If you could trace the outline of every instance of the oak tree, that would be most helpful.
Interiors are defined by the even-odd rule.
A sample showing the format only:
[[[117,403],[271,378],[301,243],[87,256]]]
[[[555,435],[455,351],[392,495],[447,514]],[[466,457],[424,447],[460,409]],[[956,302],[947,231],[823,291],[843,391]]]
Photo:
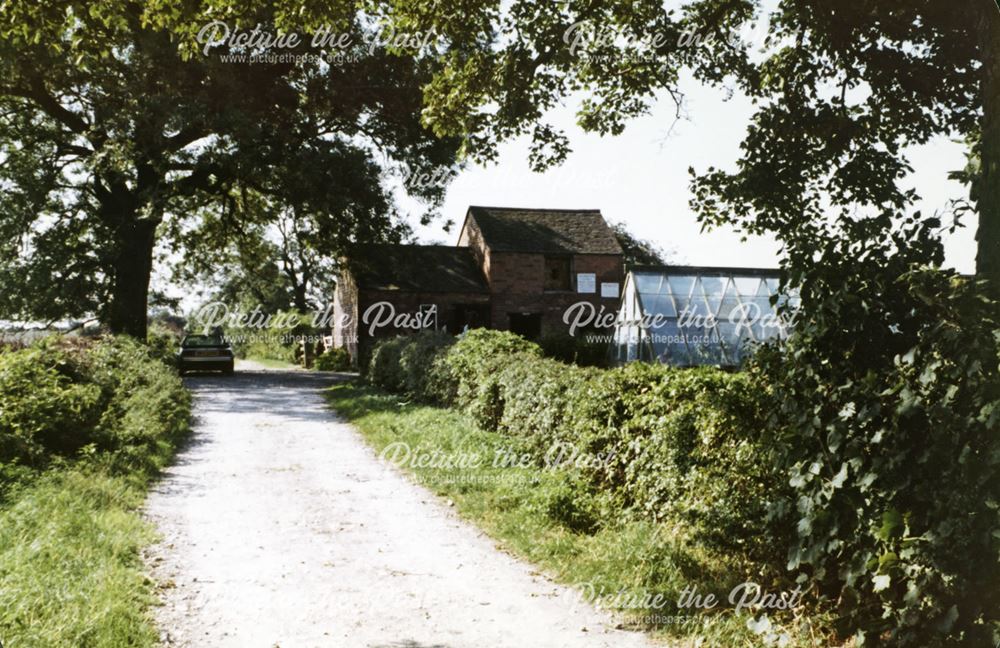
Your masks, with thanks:
[[[385,224],[384,212],[364,224],[383,205],[365,200],[371,191],[338,180],[372,181],[346,166],[362,161],[420,169],[448,168],[454,160],[456,141],[435,136],[420,123],[421,89],[430,79],[432,63],[417,46],[407,48],[365,38],[372,25],[353,3],[330,3],[312,18],[348,36],[348,43],[333,62],[318,56],[308,39],[255,61],[226,57],[268,54],[269,48],[234,39],[203,45],[198,36],[210,21],[223,22],[229,30],[291,31],[311,16],[293,3],[96,0],[49,3],[15,0],[0,7],[0,297],[2,316],[57,318],[95,311],[113,331],[145,337],[148,290],[156,244],[173,247],[171,221],[223,200],[239,185],[263,184],[278,168],[297,182],[272,185],[290,203],[359,202],[358,208],[338,211],[343,231]],[[436,188],[424,192],[433,201]]]

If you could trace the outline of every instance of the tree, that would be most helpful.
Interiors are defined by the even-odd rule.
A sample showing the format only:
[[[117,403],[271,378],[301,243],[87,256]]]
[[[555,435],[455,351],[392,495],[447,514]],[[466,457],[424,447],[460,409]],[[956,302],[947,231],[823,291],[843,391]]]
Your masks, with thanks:
[[[245,294],[263,305],[278,303],[277,308],[305,311],[330,301],[337,259],[345,250],[358,243],[398,242],[409,233],[409,228],[397,215],[390,190],[381,183],[382,169],[367,151],[326,144],[322,148],[299,149],[294,165],[279,161],[265,178],[239,183],[221,203],[214,203],[186,218],[175,219],[171,239],[180,241],[185,254],[177,267],[176,277],[185,283],[227,284],[234,288],[243,285]],[[338,170],[333,177],[313,178],[298,172],[304,160],[308,167]],[[322,186],[310,186],[316,179],[322,180]]]
[[[53,318],[95,311],[113,331],[145,337],[147,300],[155,245],[175,230],[170,221],[226,199],[237,186],[258,186],[279,167],[297,183],[271,186],[292,204],[321,206],[342,177],[370,181],[348,166],[323,166],[315,162],[370,163],[376,153],[387,163],[420,170],[452,166],[457,141],[435,137],[419,123],[421,88],[430,78],[430,62],[417,49],[364,41],[369,24],[353,4],[331,4],[315,15],[303,10],[291,13],[280,3],[81,1],[38,3],[25,0],[5,3],[0,10],[0,154],[0,246],[0,306],[5,316]],[[308,40],[280,52],[288,56],[250,63],[228,62],[225,56],[258,54],[261,48],[228,40],[204,50],[195,37],[211,19],[273,32],[279,24],[300,19],[313,24],[322,19],[351,37],[353,44],[339,61],[328,63],[313,55]],[[369,222],[337,223],[346,232],[385,225],[386,213]],[[436,185],[417,194],[433,203],[442,190]],[[367,212],[360,210],[337,215],[364,218]]]
[[[863,235],[882,238],[918,196],[898,184],[909,170],[906,146],[928,142],[935,135],[959,136],[973,142],[981,163],[970,181],[975,209],[979,216],[977,273],[1000,286],[1000,13],[994,0],[936,0],[840,3],[835,7],[817,0],[780,0],[769,16],[762,39],[747,39],[763,9],[760,0],[693,0],[670,12],[653,0],[576,3],[511,2],[504,12],[486,2],[464,19],[431,11],[429,2],[392,3],[396,22],[437,31],[454,43],[428,89],[425,121],[439,133],[464,136],[464,150],[483,160],[493,159],[498,141],[527,133],[533,137],[532,161],[537,168],[561,161],[570,152],[565,136],[538,120],[562,99],[580,93],[579,122],[586,130],[615,134],[664,95],[683,105],[678,77],[685,68],[702,82],[739,88],[757,105],[734,173],[710,168],[693,176],[694,206],[705,226],[733,225],[751,232],[775,234],[786,246],[792,267],[806,264],[818,247],[819,223],[837,222],[841,234],[861,235],[858,220],[866,221]]]
[[[615,236],[624,253],[623,261],[626,267],[630,267],[638,265],[667,265],[666,253],[655,243],[651,241],[640,239],[629,232],[624,223],[617,223],[611,226]]]

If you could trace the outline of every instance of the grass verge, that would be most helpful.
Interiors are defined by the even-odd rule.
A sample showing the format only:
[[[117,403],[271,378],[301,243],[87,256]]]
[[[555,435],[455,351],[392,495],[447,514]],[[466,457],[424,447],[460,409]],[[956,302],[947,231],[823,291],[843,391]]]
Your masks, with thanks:
[[[0,644],[6,648],[107,648],[155,646],[158,638],[150,610],[155,601],[154,584],[146,575],[140,551],[155,538],[153,527],[140,515],[148,484],[168,462],[189,431],[190,397],[175,373],[134,340],[107,338],[96,340],[50,338],[24,350],[0,352]]]
[[[49,470],[21,489],[0,514],[0,637],[5,647],[154,646],[158,638],[147,612],[154,601],[153,585],[144,574],[139,550],[154,539],[153,530],[138,512],[146,492],[142,480],[113,476],[93,465]]]
[[[560,582],[575,586],[615,615],[624,627],[646,630],[676,646],[827,646],[822,620],[778,614],[765,617],[761,610],[735,610],[727,599],[732,589],[747,580],[746,568],[689,542],[682,526],[627,520],[602,524],[595,532],[574,531],[575,508],[565,472],[517,465],[518,449],[510,437],[480,429],[466,416],[450,409],[402,402],[401,398],[354,382],[331,387],[327,393],[330,404],[351,421],[378,452],[398,458],[409,451],[409,460],[396,463],[417,482],[455,503],[456,511],[491,535],[504,549],[545,569]],[[703,596],[712,594],[718,602],[711,610],[697,611],[694,606],[678,607],[677,600],[686,587]]]

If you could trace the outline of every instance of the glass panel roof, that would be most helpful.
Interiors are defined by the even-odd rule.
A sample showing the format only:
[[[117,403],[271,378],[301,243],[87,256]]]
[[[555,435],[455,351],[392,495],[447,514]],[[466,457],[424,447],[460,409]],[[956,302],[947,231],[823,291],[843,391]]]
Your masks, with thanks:
[[[664,292],[664,286],[666,279],[664,275],[659,274],[639,273],[634,273],[636,288],[639,293],[659,293]],[[669,292],[668,287],[666,292]]]
[[[701,282],[706,295],[722,295],[724,291],[725,287],[728,282],[728,278],[711,276],[701,277]]]
[[[753,277],[735,276],[734,281],[736,285],[738,293],[742,295],[752,296],[757,294],[761,281],[759,277]]]
[[[690,294],[696,277],[691,275],[668,275],[668,277],[670,288],[675,295],[686,296]]]
[[[756,343],[787,336],[788,331],[781,325],[770,302],[771,296],[777,293],[779,282],[778,274],[742,273],[736,270],[727,275],[719,269],[699,273],[696,268],[683,268],[674,273],[668,269],[661,272],[646,270],[634,273],[633,289],[642,311],[636,316],[650,318],[658,315],[660,322],[656,327],[649,327],[647,340],[657,361],[678,365],[708,364],[730,366],[738,365]],[[796,291],[790,289],[787,294],[777,296],[780,303],[796,307],[799,301]]]

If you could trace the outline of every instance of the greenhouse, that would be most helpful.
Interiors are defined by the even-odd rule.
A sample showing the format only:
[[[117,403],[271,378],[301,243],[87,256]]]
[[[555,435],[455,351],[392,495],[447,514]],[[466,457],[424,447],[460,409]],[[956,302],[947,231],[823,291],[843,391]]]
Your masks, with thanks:
[[[619,363],[635,361],[659,362],[679,366],[711,365],[722,366],[738,366],[756,343],[787,338],[800,300],[794,289],[780,296],[778,270],[708,267],[660,266],[635,268],[626,278],[612,346],[613,359]],[[777,296],[773,305],[771,296]]]

